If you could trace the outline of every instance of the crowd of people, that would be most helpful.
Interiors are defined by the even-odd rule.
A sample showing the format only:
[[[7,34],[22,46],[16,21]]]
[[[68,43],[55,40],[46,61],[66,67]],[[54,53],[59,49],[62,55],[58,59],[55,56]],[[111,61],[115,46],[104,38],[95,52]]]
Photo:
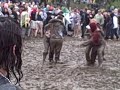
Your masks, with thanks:
[[[70,10],[67,7],[63,6],[59,5],[61,4],[56,5],[48,4],[45,8],[45,5],[44,4],[40,5],[33,3],[35,2],[29,3],[25,2],[15,3],[14,4],[10,2],[8,3],[1,2],[0,5],[0,16],[8,17],[12,17],[16,22],[20,23],[20,24],[23,29],[22,35],[23,33],[23,37],[33,35],[36,37],[39,32],[42,38],[43,37],[44,31],[44,26],[48,23],[50,19],[55,18],[59,15],[63,16],[64,17],[63,20],[65,27],[66,25],[66,30],[63,32],[67,35],[72,35],[73,37],[77,37],[81,35],[82,38],[84,38],[86,31],[86,26],[90,24],[91,20],[93,19],[103,28],[106,40],[107,39],[113,39],[115,34],[117,40],[119,38],[120,30],[119,31],[120,21],[120,10],[116,8],[113,8],[108,10],[98,9],[94,10],[86,8],[82,9],[75,8]],[[72,31],[73,33],[71,34],[68,32]]]

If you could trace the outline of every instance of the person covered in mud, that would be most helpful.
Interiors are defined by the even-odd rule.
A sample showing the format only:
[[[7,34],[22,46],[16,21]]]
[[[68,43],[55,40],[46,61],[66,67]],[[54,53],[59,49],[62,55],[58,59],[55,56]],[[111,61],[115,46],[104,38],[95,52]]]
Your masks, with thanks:
[[[23,75],[21,68],[22,64],[21,53],[22,49],[21,51],[22,45],[21,30],[20,25],[19,25],[16,23],[11,19],[7,17],[0,17],[0,90],[23,90],[21,89],[17,86],[12,84],[10,80],[11,76],[14,76],[16,80],[16,84],[19,84],[21,79],[22,79]]]
[[[64,33],[63,33],[65,29],[65,27],[62,20],[63,18],[63,17],[59,15],[56,19],[51,19],[47,25],[45,27],[45,32],[44,45],[45,49],[43,53],[43,60],[44,62],[48,53],[49,50],[49,60],[50,64],[53,64],[54,60],[53,61],[54,55],[55,53],[55,63],[58,63],[60,60],[60,52],[62,48],[63,42]]]
[[[101,31],[99,27],[98,29],[97,23],[93,22],[91,22],[89,26],[90,26],[90,29],[91,37],[88,41],[84,42],[81,46],[87,46],[86,49],[85,54],[87,62],[87,66],[88,65],[92,66],[91,65],[93,66],[95,63],[96,56],[98,56],[98,64],[100,65],[98,65],[100,68],[104,59],[105,61],[104,56],[104,50],[106,45],[105,40],[104,40],[102,31]]]
[[[43,40],[44,46],[43,59],[43,65],[48,54],[50,46],[50,32],[52,29],[52,24],[51,23],[47,23],[49,24],[45,25],[44,30],[44,39]]]

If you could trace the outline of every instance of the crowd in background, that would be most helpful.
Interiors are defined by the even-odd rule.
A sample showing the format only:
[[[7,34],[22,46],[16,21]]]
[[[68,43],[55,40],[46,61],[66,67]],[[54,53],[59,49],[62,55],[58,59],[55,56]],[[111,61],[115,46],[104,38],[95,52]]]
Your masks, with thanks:
[[[37,37],[37,36],[40,32],[40,36],[43,37],[44,31],[44,26],[48,23],[50,19],[55,18],[59,15],[63,17],[63,21],[66,28],[66,31],[62,32],[66,35],[74,37],[80,37],[84,38],[86,34],[87,29],[86,28],[87,24],[88,26],[90,22],[95,21],[103,30],[105,39],[114,39],[114,37],[115,35],[117,40],[118,39],[120,34],[120,9],[116,8],[112,8],[107,10],[103,9],[94,9],[82,8],[84,9],[77,8],[69,9],[66,7],[62,5],[58,4],[59,5],[47,4],[46,6],[43,4],[39,5],[34,2],[20,2],[16,3],[8,2],[9,3],[4,2],[0,2],[0,16],[8,17],[12,18],[18,23],[19,23],[22,28],[22,34],[23,38],[27,36],[28,37],[33,36]]]

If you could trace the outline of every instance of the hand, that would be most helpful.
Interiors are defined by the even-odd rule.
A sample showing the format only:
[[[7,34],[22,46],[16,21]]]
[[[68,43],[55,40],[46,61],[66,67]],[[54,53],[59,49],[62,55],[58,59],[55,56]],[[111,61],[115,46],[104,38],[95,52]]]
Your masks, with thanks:
[[[80,47],[84,47],[84,44],[80,44]]]

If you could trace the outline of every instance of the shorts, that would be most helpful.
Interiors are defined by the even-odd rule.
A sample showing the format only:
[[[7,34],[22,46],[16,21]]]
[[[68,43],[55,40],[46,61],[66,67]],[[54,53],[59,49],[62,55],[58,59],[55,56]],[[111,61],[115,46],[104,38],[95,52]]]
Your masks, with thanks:
[[[35,29],[37,29],[37,25],[36,21],[32,20],[31,20],[30,24],[30,28]]]

